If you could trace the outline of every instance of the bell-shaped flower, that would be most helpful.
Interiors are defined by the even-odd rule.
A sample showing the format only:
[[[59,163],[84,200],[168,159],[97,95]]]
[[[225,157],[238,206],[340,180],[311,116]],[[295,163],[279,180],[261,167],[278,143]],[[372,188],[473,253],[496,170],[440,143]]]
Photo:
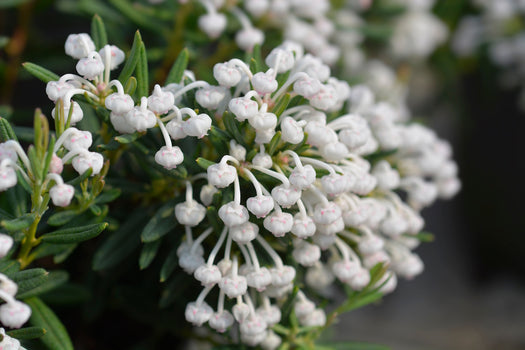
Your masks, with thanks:
[[[270,196],[260,195],[248,198],[246,202],[248,210],[258,218],[263,218],[267,216],[271,211],[274,207],[274,199]]]
[[[149,96],[147,101],[149,110],[157,114],[163,114],[167,113],[170,108],[174,105],[174,96],[171,92],[163,91],[160,86],[161,85],[156,84],[154,88],[153,95]]]
[[[298,144],[303,141],[304,137],[304,132],[302,128],[297,121],[290,117],[284,117],[281,123],[282,140],[289,143],[294,144]]]
[[[208,321],[211,317],[213,313],[213,310],[207,303],[203,302],[199,304],[195,302],[191,302],[187,304],[185,311],[185,316],[186,320],[196,326],[200,326]]]
[[[206,136],[211,127],[212,121],[210,117],[206,114],[201,114],[191,117],[182,123],[182,128],[185,134],[195,137],[200,138]]]
[[[128,112],[132,110],[134,106],[134,101],[130,95],[116,92],[117,93],[113,93],[106,97],[105,102],[105,106],[110,110],[115,113],[119,114],[123,114]]]
[[[99,54],[95,52],[91,52],[88,56],[83,58],[79,60],[76,66],[76,71],[77,69],[78,74],[89,80],[93,80],[97,77],[104,72],[104,65]]]
[[[70,34],[67,38],[65,44],[65,53],[70,56],[76,59],[80,59],[88,56],[91,52],[95,51],[95,45],[93,41],[89,35],[85,33],[81,33],[79,34]]]
[[[108,55],[109,60],[110,64],[109,69],[112,70],[116,69],[124,60],[125,58],[125,53],[115,45],[105,45],[99,52],[100,55],[103,61],[106,62],[106,55]]]
[[[212,110],[217,109],[220,103],[224,100],[227,95],[227,91],[225,87],[219,86],[210,86],[203,88],[199,89],[195,94],[195,98],[198,103],[203,107]]]
[[[237,120],[241,122],[247,119],[249,119],[256,115],[259,107],[257,102],[253,100],[242,97],[238,97],[240,98],[235,98],[231,99],[228,106],[230,111],[235,115]]]
[[[64,207],[68,206],[70,204],[75,192],[74,187],[70,185],[62,183],[63,184],[57,184],[49,190],[49,194],[52,201],[55,206]]]
[[[12,328],[19,328],[28,321],[31,314],[31,308],[26,304],[22,302],[16,300],[12,300],[0,306],[0,322],[5,326]]]
[[[64,121],[66,122],[69,115],[69,111],[73,105],[72,109],[71,120],[70,124],[73,125],[82,120],[83,118],[83,112],[80,106],[77,102],[73,101],[64,101],[63,106]],[[54,120],[55,118],[56,120],[57,112],[56,107],[52,110],[51,114]]]
[[[236,203],[232,201],[220,207],[218,214],[219,216],[226,226],[230,227],[239,225],[243,224],[248,221],[249,217],[248,210],[243,205]]]
[[[85,151],[80,153],[80,154],[73,158],[72,163],[73,168],[81,175],[89,169],[93,169],[92,170],[91,176],[97,175],[101,170],[103,166],[104,162],[104,158],[101,154],[94,152]]]
[[[252,80],[252,85],[255,91],[260,94],[263,95],[274,92],[278,87],[278,83],[275,77],[273,70],[269,70],[268,72],[259,72],[253,75]]]
[[[206,208],[194,200],[193,200],[180,203],[175,206],[175,216],[178,222],[182,225],[193,227],[198,225],[204,218],[206,214]]]
[[[293,217],[291,214],[283,212],[277,212],[275,211],[269,215],[264,219],[263,223],[264,227],[276,237],[283,237],[286,233],[290,231],[293,226]]]
[[[220,163],[211,165],[207,169],[207,175],[209,183],[219,188],[224,188],[228,186],[233,183],[237,175],[237,170],[232,166],[225,163]]]
[[[2,258],[6,256],[12,247],[14,242],[13,238],[10,236],[6,234],[2,233],[0,233],[0,258]]]
[[[243,50],[247,51],[251,51],[255,45],[259,45],[263,43],[265,38],[264,33],[260,30],[256,28],[250,27],[246,27],[246,28],[239,30],[235,36],[235,40],[238,46]]]
[[[238,68],[234,66],[227,63],[216,63],[213,68],[213,74],[219,85],[227,87],[232,87],[236,85],[241,81],[242,75]]]
[[[226,27],[227,21],[226,17],[223,13],[210,13],[200,16],[198,20],[198,25],[201,30],[207,34],[210,38],[214,39],[219,37]]]
[[[214,313],[208,321],[209,326],[214,329],[218,332],[223,334],[226,330],[232,326],[234,322],[234,318],[230,312],[226,310],[223,310],[223,311],[219,313],[219,312]]]

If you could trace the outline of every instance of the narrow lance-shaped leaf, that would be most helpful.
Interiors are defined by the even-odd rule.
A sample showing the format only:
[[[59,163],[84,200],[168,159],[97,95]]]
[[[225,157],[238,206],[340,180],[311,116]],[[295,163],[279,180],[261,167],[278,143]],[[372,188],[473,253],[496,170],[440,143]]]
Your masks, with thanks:
[[[136,66],[139,59],[139,49],[142,42],[141,36],[139,31],[136,31],[134,39],[130,53],[128,58],[118,78],[121,83],[126,83],[131,76]]]
[[[185,48],[180,52],[169,73],[166,79],[165,84],[166,85],[173,83],[180,83],[183,77],[184,72],[188,66],[189,56],[189,51]]]
[[[52,290],[65,283],[69,278],[69,274],[65,271],[50,271],[47,275],[46,280],[30,289],[21,293],[19,292],[16,297],[21,299],[40,295],[41,294]]]
[[[0,142],[4,142],[9,140],[13,140],[17,141],[18,140],[15,133],[12,128],[8,120],[4,118],[0,117]]]
[[[77,243],[91,239],[99,235],[108,225],[108,223],[99,223],[97,224],[87,225],[78,227],[68,228],[63,229],[59,230],[43,235],[41,238],[43,242],[51,243],[56,244],[66,244]]]
[[[59,78],[59,76],[51,71],[47,69],[33,63],[29,62],[26,62],[21,65],[25,68],[24,69],[37,78],[46,83],[50,81],[57,81]]]
[[[139,97],[147,96],[149,92],[148,68],[146,49],[144,43],[142,42],[139,47],[139,59],[137,63],[136,69],[137,85],[137,93]]]
[[[45,329],[46,333],[41,339],[48,349],[53,350],[74,350],[73,345],[65,327],[64,326],[52,310],[38,298],[35,297],[24,301],[32,308],[32,314],[30,320],[30,322],[33,326]]]
[[[8,335],[12,337],[20,340],[23,339],[34,339],[39,338],[45,335],[46,334],[46,330],[44,328],[40,327],[26,327],[24,328],[12,330],[6,333]]]
[[[153,261],[156,256],[162,241],[160,239],[153,242],[148,243],[144,244],[139,258],[139,266],[141,270],[146,269]]]
[[[91,35],[97,49],[100,49],[106,45],[107,45],[108,41],[105,26],[101,17],[97,14],[96,13],[93,17],[91,24]]]
[[[15,219],[11,220],[3,220],[0,222],[3,227],[9,231],[16,231],[24,229],[29,227],[34,222],[35,218],[35,214],[33,214],[27,213]]]

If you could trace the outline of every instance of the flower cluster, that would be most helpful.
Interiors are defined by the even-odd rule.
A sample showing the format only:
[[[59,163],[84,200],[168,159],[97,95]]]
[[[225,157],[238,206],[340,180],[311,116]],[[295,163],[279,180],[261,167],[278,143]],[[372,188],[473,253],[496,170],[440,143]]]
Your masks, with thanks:
[[[461,19],[455,32],[452,43],[452,48],[459,57],[467,57],[475,55],[477,51],[485,45],[488,47],[488,56],[494,64],[502,68],[501,82],[507,86],[518,86],[522,90],[519,103],[521,108],[525,109],[525,86],[524,82],[525,72],[525,67],[523,63],[525,58],[525,29],[522,24],[525,13],[525,6],[521,1],[505,0],[498,1],[472,0],[472,4],[481,10],[479,14],[466,16]]]
[[[460,189],[456,166],[451,157],[450,146],[424,126],[410,123],[386,102],[376,101],[373,93],[365,86],[350,87],[347,83],[330,76],[330,68],[317,57],[304,53],[302,45],[287,41],[266,56],[267,70],[253,72],[246,64],[236,59],[216,64],[213,70],[218,86],[206,85],[196,92],[196,102],[215,116],[218,126],[231,114],[242,138],[230,141],[229,154],[219,154],[217,163],[208,166],[206,173],[198,174],[187,181],[185,201],[174,206],[177,222],[185,226],[186,238],[178,249],[179,265],[203,285],[202,292],[186,308],[186,319],[196,325],[208,324],[221,333],[238,321],[242,341],[250,345],[260,344],[266,349],[276,349],[281,339],[268,328],[281,321],[279,304],[301,276],[309,287],[323,293],[336,279],[355,290],[361,290],[370,284],[370,269],[380,262],[386,264],[390,269],[376,285],[385,293],[395,289],[397,276],[411,279],[423,270],[423,263],[412,250],[418,245],[417,235],[425,224],[418,211],[440,197],[449,198]],[[326,321],[325,313],[306,297],[306,291],[300,291],[295,304],[297,318],[303,326],[322,326]],[[207,223],[205,206],[218,205],[217,213],[224,226],[219,234]],[[213,308],[204,300],[216,286],[219,291],[217,309]],[[230,191],[233,186],[231,201],[216,203],[214,193]],[[194,185],[203,180],[208,181],[200,187],[199,201],[194,198]],[[205,259],[204,240],[213,241],[212,248]],[[283,260],[279,252],[288,249],[293,261]],[[280,104],[292,98],[298,103],[279,109]],[[224,253],[220,260],[217,255],[224,246]],[[201,231],[197,238],[192,235],[196,230]]]

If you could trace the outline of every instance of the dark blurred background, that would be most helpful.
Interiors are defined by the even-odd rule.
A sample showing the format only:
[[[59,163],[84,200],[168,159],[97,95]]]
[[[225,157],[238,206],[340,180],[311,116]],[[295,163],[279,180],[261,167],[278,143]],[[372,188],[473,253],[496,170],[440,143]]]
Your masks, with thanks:
[[[388,345],[394,349],[478,349],[525,349],[525,199],[525,114],[517,108],[518,90],[502,90],[497,82],[498,70],[481,53],[477,62],[464,66],[446,49],[440,49],[432,63],[438,81],[437,94],[422,105],[413,107],[439,135],[453,144],[463,186],[459,195],[450,201],[440,201],[422,213],[427,221],[426,230],[435,234],[435,242],[423,244],[417,251],[425,263],[425,272],[412,281],[401,281],[396,291],[381,302],[343,316],[335,331],[335,337]],[[43,84],[20,69],[21,62],[31,61],[47,67],[60,74],[74,69],[74,61],[63,54],[63,44],[68,33],[89,32],[90,8],[73,9],[67,7],[70,2],[46,0],[23,5],[17,9],[4,9],[0,0],[0,36],[18,38],[0,49],[0,115],[9,117],[16,126],[30,123],[34,108],[39,107],[48,114],[53,105],[46,97]],[[111,339],[116,334],[136,334],[129,339],[129,346],[140,342],[140,332],[148,332],[148,327],[137,321],[141,316],[119,308],[118,302],[108,309],[90,299],[84,309],[99,308],[102,317],[95,321],[88,313],[80,314],[76,308],[58,308],[80,349],[115,349]],[[116,43],[131,42],[134,31],[131,27],[119,26],[118,18],[108,29],[111,41]],[[73,279],[87,279],[98,286],[104,278],[88,271],[90,267],[74,259],[70,267],[74,270]],[[85,257],[90,255],[98,242],[92,242],[81,249]],[[145,31],[145,43],[163,44]],[[151,289],[155,289],[156,279],[151,278]],[[112,297],[119,299],[113,290]],[[135,264],[129,270],[137,269]],[[128,317],[122,317],[123,310]]]

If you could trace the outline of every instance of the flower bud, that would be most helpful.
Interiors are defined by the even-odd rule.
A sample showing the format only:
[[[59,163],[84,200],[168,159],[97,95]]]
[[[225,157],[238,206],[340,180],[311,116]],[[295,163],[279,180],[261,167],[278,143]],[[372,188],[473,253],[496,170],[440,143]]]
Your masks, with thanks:
[[[249,222],[249,221],[237,226],[232,226],[230,229],[230,235],[234,241],[241,244],[245,244],[255,239],[259,231],[259,227],[253,223]]]
[[[243,206],[232,201],[220,207],[218,214],[219,216],[226,226],[230,227],[239,225],[243,224],[248,221],[249,217],[248,210]]]
[[[76,71],[77,69],[78,74],[89,80],[93,80],[97,77],[104,72],[104,65],[100,57],[97,53],[92,53],[86,57],[79,60],[76,66]]]
[[[203,88],[199,89],[195,94],[195,98],[198,103],[203,107],[210,110],[217,109],[220,103],[224,100],[227,95],[227,91],[225,87],[219,86],[210,86]]]
[[[268,72],[259,72],[253,75],[252,80],[252,84],[255,91],[260,94],[263,95],[274,92],[278,87],[278,83],[273,73],[273,70],[269,70]]]
[[[209,183],[219,188],[224,188],[228,186],[233,183],[237,175],[237,170],[232,166],[225,163],[220,163],[211,165],[207,169],[207,174]]]
[[[64,122],[67,122],[67,120],[71,106],[71,102],[72,104],[72,109],[71,120],[70,124],[73,125],[82,120],[83,118],[83,112],[80,106],[77,102],[73,101],[64,101],[63,104]],[[53,119],[56,119],[57,114],[56,107],[52,110],[51,114]]]
[[[4,166],[0,167],[0,191],[4,191],[16,185],[17,183],[17,177],[16,172],[12,167],[8,166]]]
[[[271,156],[266,153],[262,153],[260,152],[256,154],[252,160],[252,162],[254,165],[269,169],[273,166],[273,161],[271,157]]]
[[[304,137],[304,133],[302,128],[297,121],[296,121],[291,117],[284,117],[281,123],[282,140],[289,143],[294,144],[298,144],[303,141]]]
[[[90,52],[95,51],[95,45],[91,38],[88,34],[84,33],[78,34],[70,34],[67,38],[65,44],[65,53],[70,56],[76,59],[80,59],[88,56]]]
[[[274,212],[269,215],[264,219],[263,223],[264,227],[276,237],[283,237],[286,233],[290,231],[293,225],[293,217],[291,214],[282,212]]]
[[[163,114],[167,113],[170,108],[174,105],[174,96],[171,92],[163,91],[160,86],[161,85],[156,84],[152,95],[148,97],[147,101],[148,105],[148,109],[152,111],[157,114]]]
[[[234,321],[234,319],[232,315],[229,311],[225,310],[224,309],[221,313],[217,313],[217,312],[212,315],[208,322],[211,328],[215,329],[216,331],[220,333],[224,333],[227,329],[233,325]]]
[[[109,55],[110,66],[109,69],[112,70],[116,69],[124,60],[125,58],[125,53],[115,45],[105,45],[99,52],[100,55],[103,61],[106,62],[106,55]]]
[[[238,31],[235,37],[235,40],[238,46],[243,50],[247,51],[251,51],[255,45],[262,44],[264,40],[264,34],[261,30],[251,27],[252,28],[247,27]]]
[[[221,13],[209,13],[199,17],[198,21],[198,25],[201,30],[207,34],[210,38],[214,39],[219,37],[226,27],[227,21],[226,16]]]
[[[128,112],[132,110],[134,106],[134,102],[131,96],[127,94],[122,94],[118,93],[113,93],[106,97],[105,101],[105,105],[108,109],[117,114],[123,114]]]
[[[49,194],[54,205],[61,207],[65,207],[69,205],[74,195],[74,187],[70,185],[66,184],[58,184],[49,189]]]
[[[229,105],[229,110],[235,115],[237,120],[241,122],[247,119],[249,119],[256,115],[258,111],[258,103],[250,99],[241,97],[239,98],[235,98],[230,100]]]
[[[14,241],[12,237],[6,234],[2,233],[0,233],[0,258],[2,258],[6,256],[11,248],[12,248]]]
[[[189,136],[200,138],[206,136],[211,127],[212,121],[210,117],[206,114],[201,114],[191,117],[182,123],[182,127],[184,132]]]
[[[316,178],[316,173],[314,169],[311,165],[306,165],[302,167],[295,167],[290,175],[289,180],[292,185],[300,189],[306,188],[313,184]]]
[[[312,219],[309,217],[300,213],[296,213],[294,217],[294,221],[291,230],[291,232],[299,238],[306,238],[314,235],[316,230],[316,226]]]
[[[213,74],[219,85],[227,87],[232,87],[238,84],[242,77],[241,72],[235,66],[231,66],[226,63],[216,63],[213,68]]]
[[[31,314],[31,308],[26,304],[16,300],[0,305],[0,322],[5,326],[12,328],[19,328],[28,321]]]
[[[193,200],[189,202],[184,202],[180,203],[175,206],[175,215],[178,222],[182,225],[189,226],[193,227],[198,225],[204,218],[206,214],[206,210],[205,207]]]
[[[213,310],[207,303],[203,302],[198,305],[194,302],[191,302],[187,304],[185,311],[185,316],[186,320],[196,326],[200,326],[209,320],[213,314]]]
[[[91,176],[97,175],[101,170],[104,163],[104,159],[102,155],[98,153],[94,152],[90,152],[86,151],[81,153],[72,160],[72,165],[75,170],[81,175],[86,171],[91,168],[92,170]]]

